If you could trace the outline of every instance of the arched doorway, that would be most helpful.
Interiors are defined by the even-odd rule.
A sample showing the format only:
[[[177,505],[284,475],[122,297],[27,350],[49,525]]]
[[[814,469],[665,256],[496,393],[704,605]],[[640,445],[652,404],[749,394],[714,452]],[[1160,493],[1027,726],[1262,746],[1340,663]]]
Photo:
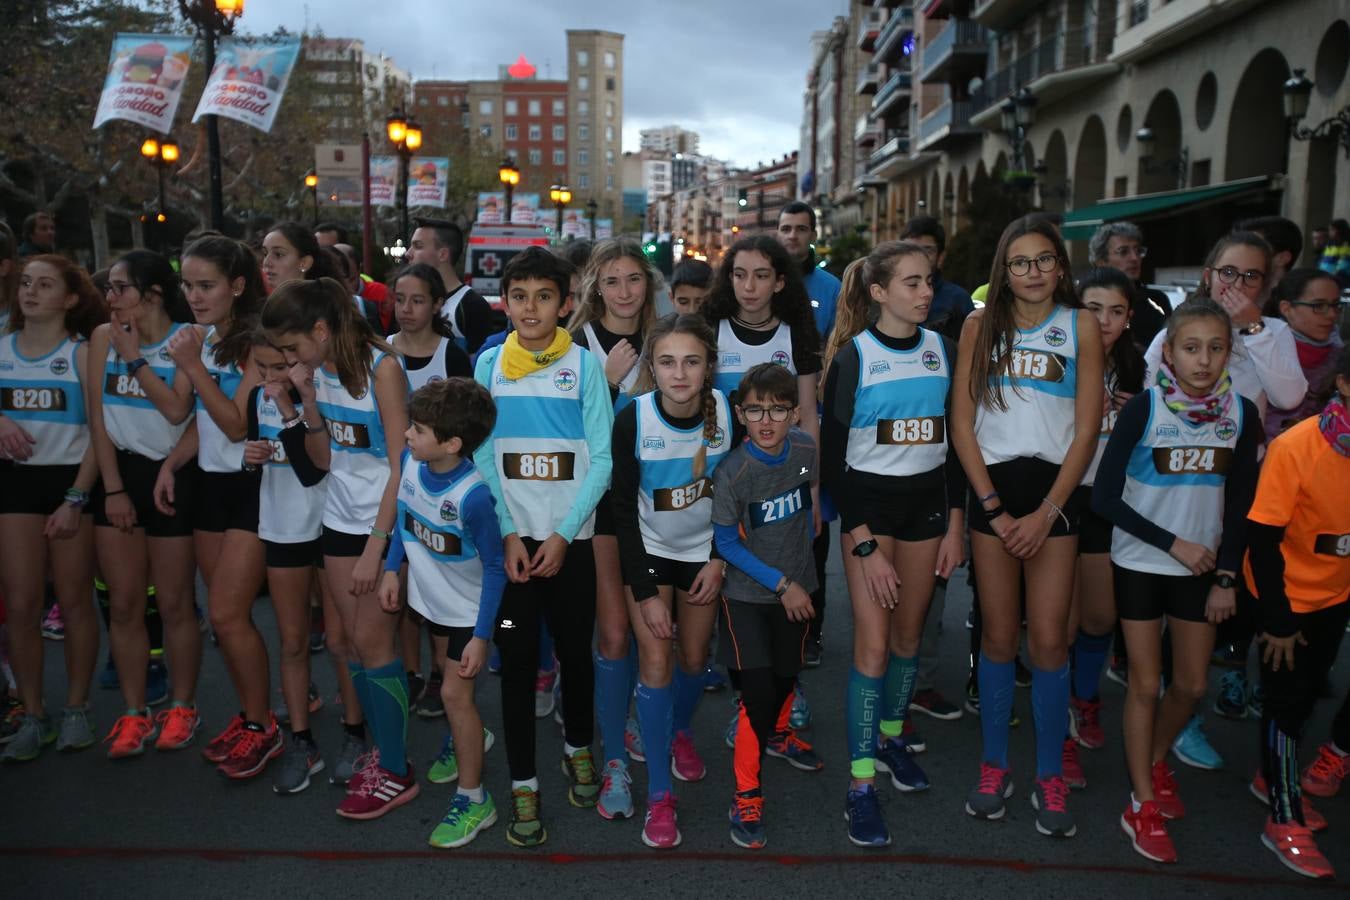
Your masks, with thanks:
[[[1289,143],[1283,109],[1282,86],[1291,73],[1284,56],[1272,47],[1259,52],[1246,67],[1234,93],[1229,115],[1225,168],[1225,181],[1286,171]]]
[[[1056,129],[1047,140],[1045,154],[1041,160],[1043,172],[1040,177],[1041,184],[1040,193],[1042,207],[1051,212],[1063,212],[1069,208],[1071,196],[1067,165],[1067,145],[1062,131]]]
[[[1138,171],[1138,193],[1142,194],[1173,190],[1181,186],[1190,174],[1179,175],[1176,168],[1180,163],[1181,151],[1183,147],[1181,114],[1179,104],[1175,95],[1171,90],[1164,90],[1156,94],[1149,106],[1142,125],[1153,132],[1153,144],[1148,169],[1141,155]]]
[[[966,167],[962,166],[958,177],[956,194],[957,200],[957,222],[959,227],[963,224],[970,200],[970,184]]]
[[[1077,208],[1087,207],[1106,196],[1106,165],[1107,153],[1105,128],[1099,116],[1091,115],[1085,123],[1077,145],[1073,175],[1074,201]]]

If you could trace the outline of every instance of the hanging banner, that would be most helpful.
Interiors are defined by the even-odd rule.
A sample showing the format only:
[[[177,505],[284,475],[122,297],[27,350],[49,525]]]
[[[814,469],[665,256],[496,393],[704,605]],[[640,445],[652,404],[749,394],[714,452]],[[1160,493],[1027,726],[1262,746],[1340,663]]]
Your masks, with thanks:
[[[408,205],[445,208],[448,185],[449,159],[444,157],[415,157],[410,159],[408,187]]]
[[[563,239],[580,239],[589,237],[589,223],[585,221],[580,211],[569,207],[564,214],[562,233]]]
[[[505,192],[479,192],[477,202],[477,211],[475,221],[480,224],[504,224]]]
[[[193,118],[194,123],[205,115],[217,115],[233,119],[266,132],[270,132],[300,49],[300,39],[288,39],[279,43],[261,44],[246,43],[234,38],[224,38],[218,44],[216,61]]]
[[[320,204],[343,207],[361,207],[363,202],[361,161],[362,151],[361,144],[320,144],[315,146],[315,172],[318,177],[317,194]]]
[[[129,121],[165,134],[169,133],[181,98],[182,88],[188,70],[193,37],[187,36],[118,33],[113,40],[108,71],[93,127],[97,129],[109,120],[119,119]]]
[[[613,237],[613,219],[595,219],[596,229],[596,240],[608,239]]]
[[[372,206],[380,206],[393,207],[397,204],[396,189],[398,174],[398,158],[394,156],[370,156],[370,196]]]
[[[519,225],[532,225],[542,223],[543,217],[539,209],[540,201],[540,195],[536,193],[517,193],[513,195],[512,210],[512,224]]]

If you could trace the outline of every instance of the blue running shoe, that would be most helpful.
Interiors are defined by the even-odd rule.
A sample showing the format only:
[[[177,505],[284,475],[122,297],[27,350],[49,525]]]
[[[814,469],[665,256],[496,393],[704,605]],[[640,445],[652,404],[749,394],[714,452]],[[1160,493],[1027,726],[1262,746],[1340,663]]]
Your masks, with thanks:
[[[1262,716],[1265,696],[1265,692],[1263,687],[1258,685],[1251,690],[1248,698],[1247,707],[1247,712],[1249,717],[1259,720]]]
[[[103,669],[98,676],[98,685],[100,689],[109,690],[116,690],[120,688],[120,679],[110,653]]]
[[[1182,763],[1195,768],[1206,770],[1216,770],[1222,768],[1224,764],[1223,758],[1210,744],[1200,727],[1203,720],[1200,716],[1194,716],[1178,736],[1171,748],[1173,753]]]
[[[860,847],[884,847],[891,844],[891,837],[881,812],[879,798],[873,785],[867,784],[855,790],[849,790],[847,795],[845,817],[848,824],[848,837],[851,843]]]
[[[765,750],[766,755],[784,760],[794,767],[802,771],[813,772],[823,769],[825,764],[809,743],[799,738],[795,731],[777,732],[771,737]]]
[[[902,792],[915,792],[927,790],[931,785],[926,775],[918,764],[903,738],[887,738],[878,743],[875,755],[876,771],[889,773],[891,782],[895,789]]]
[[[730,825],[730,839],[738,846],[748,849],[761,849],[767,844],[767,838],[762,818],[763,802],[762,793],[759,788],[743,792],[737,792],[728,814]]]
[[[725,676],[720,672],[711,663],[705,668],[703,688],[705,692],[717,692],[727,688],[728,682]]]
[[[163,662],[151,661],[147,670],[145,694],[147,706],[154,706],[165,702],[169,697],[168,673],[167,668]]]
[[[617,818],[632,818],[634,811],[631,790],[631,779],[626,761],[620,760],[612,760],[607,762],[602,772],[600,792],[596,808],[601,817],[610,820]]]
[[[803,684],[798,680],[794,688],[794,695],[790,715],[789,723],[792,729],[801,730],[809,728],[811,723],[811,710],[805,694]]]
[[[1241,720],[1247,717],[1248,683],[1245,673],[1238,670],[1226,672],[1221,678],[1218,695],[1214,701],[1213,708],[1216,713],[1227,718]]]

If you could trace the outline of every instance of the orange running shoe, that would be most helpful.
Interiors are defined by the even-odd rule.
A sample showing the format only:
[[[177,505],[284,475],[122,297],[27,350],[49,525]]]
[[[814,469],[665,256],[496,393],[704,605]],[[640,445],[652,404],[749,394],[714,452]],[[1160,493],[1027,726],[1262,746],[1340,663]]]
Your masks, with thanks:
[[[1318,756],[1303,773],[1301,784],[1306,793],[1321,797],[1331,797],[1337,794],[1344,780],[1350,776],[1350,756],[1343,756],[1336,752],[1329,743],[1324,743],[1319,748]]]
[[[234,744],[243,728],[243,715],[236,715],[230,721],[225,730],[210,741],[202,751],[202,755],[207,761],[219,764],[227,758]]]
[[[156,726],[149,715],[126,714],[118,718],[104,742],[110,745],[107,754],[108,758],[115,759],[141,755],[156,736]]]
[[[1282,825],[1267,819],[1262,837],[1262,843],[1278,856],[1281,862],[1296,873],[1310,878],[1329,879],[1334,877],[1334,870],[1318,849],[1309,829],[1294,822]]]
[[[201,724],[200,717],[195,706],[176,705],[157,713],[155,720],[160,732],[155,745],[155,749],[163,751],[171,751],[184,749],[192,743]]]
[[[252,727],[246,726],[242,728],[232,747],[228,756],[218,767],[217,771],[224,777],[239,780],[250,778],[262,772],[270,760],[280,755],[284,749],[283,739],[275,719],[271,719],[269,729],[255,731]]]

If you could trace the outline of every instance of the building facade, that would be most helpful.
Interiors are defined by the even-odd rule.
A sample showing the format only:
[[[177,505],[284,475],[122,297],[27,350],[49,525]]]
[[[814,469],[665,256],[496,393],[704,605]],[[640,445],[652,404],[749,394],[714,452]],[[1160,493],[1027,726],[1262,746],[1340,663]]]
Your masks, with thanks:
[[[699,134],[676,125],[667,125],[656,128],[642,129],[640,133],[640,150],[661,151],[670,154],[678,153],[696,155],[699,151]]]
[[[359,38],[307,38],[304,43],[301,65],[312,71],[315,81],[326,87],[312,98],[312,103],[328,117],[328,139],[341,143],[359,142],[363,132],[383,133],[385,119],[393,108],[410,103],[412,98],[412,78],[408,72],[398,67],[391,58],[381,53],[370,53]]]

